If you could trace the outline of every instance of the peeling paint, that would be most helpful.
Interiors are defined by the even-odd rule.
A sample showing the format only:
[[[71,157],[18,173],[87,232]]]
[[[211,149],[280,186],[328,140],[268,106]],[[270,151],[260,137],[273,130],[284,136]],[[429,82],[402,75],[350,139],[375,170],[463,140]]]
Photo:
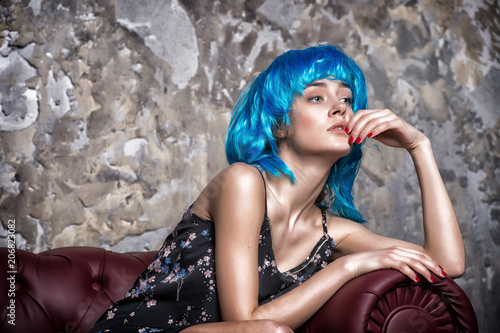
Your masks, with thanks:
[[[18,131],[29,127],[35,122],[38,116],[38,99],[36,90],[30,89],[26,86],[26,82],[33,78],[37,75],[37,71],[23,58],[31,53],[32,47],[25,47],[24,52],[15,50],[4,53],[9,53],[4,57],[0,57],[0,81],[8,84],[0,86],[0,131]]]
[[[123,25],[143,38],[146,45],[159,57],[171,65],[174,69],[174,73],[171,80],[181,89],[185,88],[198,69],[198,60],[199,52],[196,39],[196,33],[188,16],[176,0],[158,0],[150,1],[147,6],[140,2],[131,0],[117,2],[116,10],[117,22]]]

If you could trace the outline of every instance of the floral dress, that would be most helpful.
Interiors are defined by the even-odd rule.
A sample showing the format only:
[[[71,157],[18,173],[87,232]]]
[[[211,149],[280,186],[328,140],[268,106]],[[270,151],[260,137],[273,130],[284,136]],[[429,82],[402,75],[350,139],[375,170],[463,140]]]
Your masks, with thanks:
[[[139,276],[134,285],[123,298],[114,304],[103,314],[90,333],[106,332],[178,332],[192,325],[221,321],[217,292],[214,259],[214,227],[213,222],[202,218],[193,213],[190,207],[174,230],[166,239],[163,245],[148,268]],[[325,212],[323,210],[323,235],[304,262],[287,272],[280,272],[277,267],[273,251],[271,232],[266,206],[266,215],[261,228],[258,253],[259,289],[259,305],[266,303],[295,288],[329,263],[334,244],[327,232]]]

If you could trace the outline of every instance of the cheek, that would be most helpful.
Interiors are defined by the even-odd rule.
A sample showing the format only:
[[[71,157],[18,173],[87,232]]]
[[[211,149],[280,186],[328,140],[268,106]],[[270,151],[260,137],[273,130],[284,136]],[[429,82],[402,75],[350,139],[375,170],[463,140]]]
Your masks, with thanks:
[[[318,125],[320,122],[324,121],[324,119],[321,115],[320,111],[316,110],[309,112],[307,110],[303,112],[297,112],[295,120],[295,123],[296,127],[304,127],[308,128],[312,126]]]
[[[315,131],[317,127],[318,123],[318,119],[314,119],[297,113],[296,117],[291,118],[291,124],[288,129],[288,136],[289,138],[298,136],[302,136],[301,137],[310,135],[311,131]]]
[[[346,121],[348,121],[353,117],[354,113],[352,109],[353,108],[350,108],[347,110],[347,114]]]

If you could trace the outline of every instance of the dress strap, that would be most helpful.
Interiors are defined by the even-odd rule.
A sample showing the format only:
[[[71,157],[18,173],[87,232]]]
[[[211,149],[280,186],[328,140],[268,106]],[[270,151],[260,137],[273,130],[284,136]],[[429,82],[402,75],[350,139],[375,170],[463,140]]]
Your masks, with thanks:
[[[322,216],[322,220],[323,230],[325,234],[328,234],[327,223],[326,214],[326,210],[323,208],[321,208]]]
[[[267,188],[265,179],[262,171],[258,168],[257,168],[262,178],[264,186],[265,194],[265,219],[267,219]]]

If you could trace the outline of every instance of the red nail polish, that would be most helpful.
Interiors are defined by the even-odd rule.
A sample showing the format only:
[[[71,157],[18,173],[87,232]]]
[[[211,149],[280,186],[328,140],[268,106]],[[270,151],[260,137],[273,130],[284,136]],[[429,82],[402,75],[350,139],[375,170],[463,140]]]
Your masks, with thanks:
[[[356,141],[357,144],[360,144],[361,142],[362,141],[360,137],[358,137],[358,139]]]
[[[349,133],[349,129],[347,126],[345,129],[346,134],[347,133]]]
[[[354,138],[351,136],[350,135],[349,142],[349,143],[353,143],[354,142]]]
[[[432,275],[430,279],[432,281],[430,282],[435,282],[434,276],[433,278]]]
[[[447,274],[441,266],[439,264],[439,266],[441,270],[441,274],[446,277],[447,275]]]
[[[373,134],[371,131],[368,135],[369,139],[370,138],[374,135]]]
[[[416,282],[420,282],[420,278],[417,276],[416,275],[415,280]]]

